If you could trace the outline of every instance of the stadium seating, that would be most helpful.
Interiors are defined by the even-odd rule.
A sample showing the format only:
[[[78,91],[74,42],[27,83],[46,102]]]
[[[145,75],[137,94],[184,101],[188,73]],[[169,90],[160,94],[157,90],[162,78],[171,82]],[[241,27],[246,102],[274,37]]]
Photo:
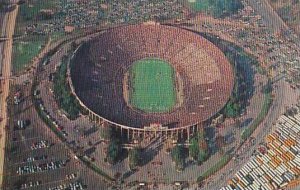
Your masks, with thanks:
[[[102,117],[120,124],[135,127],[142,127],[158,121],[163,124],[176,123],[173,127],[180,127],[204,121],[211,117],[222,108],[230,96],[233,88],[234,80],[233,72],[230,64],[222,52],[212,43],[195,33],[182,29],[169,26],[159,25],[144,25],[131,25],[114,28],[92,39],[88,44],[88,48],[80,49],[72,64],[76,65],[71,71],[71,76],[76,94],[86,106]],[[177,107],[171,113],[157,114],[145,114],[132,109],[124,100],[123,95],[123,82],[125,73],[134,62],[149,57],[162,59],[172,64],[182,80],[184,97],[183,104]]]

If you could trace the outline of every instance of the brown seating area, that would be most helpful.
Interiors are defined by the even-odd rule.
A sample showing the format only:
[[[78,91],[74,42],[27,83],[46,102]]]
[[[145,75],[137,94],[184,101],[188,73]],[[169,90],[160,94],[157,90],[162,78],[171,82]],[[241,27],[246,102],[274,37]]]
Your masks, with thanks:
[[[74,66],[71,71],[71,76],[76,94],[87,107],[100,116],[113,122],[132,127],[140,128],[150,124],[159,122],[165,125],[172,123],[177,123],[171,127],[180,127],[189,125],[204,121],[214,115],[224,106],[231,94],[233,88],[234,80],[233,72],[230,64],[222,52],[210,42],[197,34],[178,28],[161,25],[144,25],[130,25],[111,29],[88,42],[89,48],[80,49],[75,57],[73,61]],[[147,114],[136,111],[126,104],[123,97],[123,79],[130,66],[136,61],[147,57],[163,59],[169,62],[175,69],[182,81],[183,85],[184,99],[182,105],[168,113],[156,114]]]

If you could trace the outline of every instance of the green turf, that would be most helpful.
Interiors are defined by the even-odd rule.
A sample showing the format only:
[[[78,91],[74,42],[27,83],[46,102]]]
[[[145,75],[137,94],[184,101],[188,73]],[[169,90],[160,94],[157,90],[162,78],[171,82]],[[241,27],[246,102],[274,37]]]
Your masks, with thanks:
[[[174,76],[174,72],[173,67],[166,62],[162,60],[156,59],[145,59],[135,62],[130,69],[130,81],[131,87],[130,96],[130,100],[131,105],[136,108],[146,112],[166,112],[173,108],[176,103],[176,96]]]
[[[209,9],[210,5],[210,4],[209,0],[186,0],[188,4],[191,8],[192,10],[197,11],[207,11]]]
[[[47,37],[41,36],[22,41],[18,41],[13,44],[13,71],[15,72],[17,72],[21,71],[24,67],[26,67],[29,62],[38,54],[42,47],[42,45],[44,45]]]
[[[20,11],[19,13],[20,17],[18,17],[24,21],[31,21],[35,19],[40,20],[37,18],[39,13],[42,9],[48,9],[55,10],[59,1],[57,0],[28,0],[28,2],[20,6]]]
[[[26,0],[26,3],[21,4],[19,8],[19,12],[18,12],[16,25],[14,33],[16,35],[25,35],[26,27],[26,26],[34,24],[42,25],[41,24],[49,23],[52,19],[48,20],[44,20],[39,14],[42,9],[50,9],[56,12],[55,17],[59,15],[58,6],[60,0]]]

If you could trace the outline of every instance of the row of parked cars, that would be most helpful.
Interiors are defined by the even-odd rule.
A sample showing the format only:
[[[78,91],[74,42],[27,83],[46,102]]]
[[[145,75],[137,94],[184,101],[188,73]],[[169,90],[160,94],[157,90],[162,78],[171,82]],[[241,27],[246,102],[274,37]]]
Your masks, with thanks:
[[[66,179],[70,180],[73,179],[77,177],[77,174],[76,173],[73,173],[66,175]]]
[[[35,182],[31,181],[30,182],[22,184],[20,189],[23,189],[35,187],[39,186],[41,183],[40,181],[33,181]]]
[[[68,184],[64,184],[51,188],[47,189],[50,190],[81,190],[85,189],[85,187],[81,182],[77,181],[76,182]]]
[[[67,137],[68,135],[69,134],[65,131],[63,126],[59,125],[57,121],[53,118],[52,118],[50,114],[45,108],[43,104],[42,100],[40,100],[39,105],[40,109],[44,112],[48,120],[50,120],[56,129],[61,132],[63,136]]]
[[[44,164],[34,165],[28,165],[19,167],[17,171],[17,174],[21,175],[24,174],[28,174],[40,172],[44,171],[48,171],[58,169],[63,167],[67,164],[66,163],[65,161],[54,161],[56,162],[42,163]]]
[[[44,140],[43,140],[36,142],[31,145],[31,150],[33,150],[45,148],[49,148],[51,145],[48,141]]]
[[[43,160],[45,160],[49,157],[47,155],[43,155],[41,156],[29,157],[24,159],[23,161],[26,162],[31,162]]]

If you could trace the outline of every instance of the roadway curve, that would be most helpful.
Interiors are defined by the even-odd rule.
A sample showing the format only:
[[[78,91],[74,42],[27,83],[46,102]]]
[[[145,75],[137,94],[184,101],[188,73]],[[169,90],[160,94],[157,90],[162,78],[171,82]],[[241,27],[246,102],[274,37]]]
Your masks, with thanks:
[[[251,143],[248,141],[239,148],[235,154],[238,155],[239,158],[235,160],[232,160],[223,168],[215,175],[210,178],[214,180],[204,189],[210,189],[214,187],[219,188],[227,185],[228,180],[233,178],[236,172],[238,172],[249,160],[252,155],[259,145],[260,143],[264,142],[265,136],[271,133],[274,128],[274,124],[280,116],[284,113],[286,106],[296,103],[296,98],[291,97],[294,95],[289,86],[288,83],[281,79],[275,84],[276,86],[274,90],[274,97],[272,105],[265,119],[254,132],[251,136],[256,139],[254,143]],[[289,96],[284,92],[292,92]]]
[[[205,188],[219,187],[226,186],[229,179],[231,179],[238,170],[249,161],[249,159],[257,148],[260,142],[264,142],[264,137],[272,131],[273,124],[284,111],[286,107],[297,102],[293,102],[291,97],[287,96],[286,92],[292,92],[288,84],[282,79],[277,82],[277,83],[274,95],[273,103],[270,109],[268,114],[265,119],[254,132],[251,136],[257,138],[254,144],[245,143],[238,149],[237,155],[239,155],[239,159],[235,160],[231,160],[223,169],[219,171],[218,175],[213,176],[211,177],[215,179],[207,186]],[[289,28],[286,24],[273,9],[270,5],[266,0],[259,0],[261,1],[253,0],[245,0],[254,10],[257,14],[261,15],[267,26],[273,33],[285,33],[287,38],[289,37],[295,40],[295,36],[291,33]]]
[[[220,188],[227,185],[228,180],[232,178],[237,171],[244,165],[248,162],[253,153],[258,147],[259,143],[264,142],[264,137],[272,131],[273,124],[278,118],[284,112],[286,107],[296,103],[297,102],[291,100],[295,99],[285,93],[286,92],[292,92],[287,83],[282,79],[277,82],[276,87],[274,91],[274,97],[273,102],[268,114],[264,120],[254,132],[252,135],[256,140],[254,144],[249,143],[245,143],[237,150],[236,155],[238,155],[240,159],[232,160],[223,168],[214,175],[207,179],[208,184],[200,189],[215,189]],[[257,14],[261,15],[267,26],[273,33],[283,33],[288,38],[293,39],[295,43],[299,42],[298,40],[283,20],[279,16],[270,5],[266,0],[245,0],[254,10]]]
[[[7,40],[5,41],[3,45],[2,65],[2,73],[1,88],[0,86],[2,93],[0,99],[0,117],[4,119],[3,120],[0,124],[0,175],[0,187],[2,187],[3,179],[4,156],[5,152],[5,127],[7,123],[8,118],[7,115],[7,101],[6,101],[9,95],[9,91],[11,72],[11,65],[12,51],[13,37],[15,26],[16,19],[18,12],[19,7],[16,4],[16,8],[12,11],[5,14],[7,15],[5,18],[3,22],[3,27],[6,28],[2,31],[5,33],[1,35],[3,36],[7,36]]]

